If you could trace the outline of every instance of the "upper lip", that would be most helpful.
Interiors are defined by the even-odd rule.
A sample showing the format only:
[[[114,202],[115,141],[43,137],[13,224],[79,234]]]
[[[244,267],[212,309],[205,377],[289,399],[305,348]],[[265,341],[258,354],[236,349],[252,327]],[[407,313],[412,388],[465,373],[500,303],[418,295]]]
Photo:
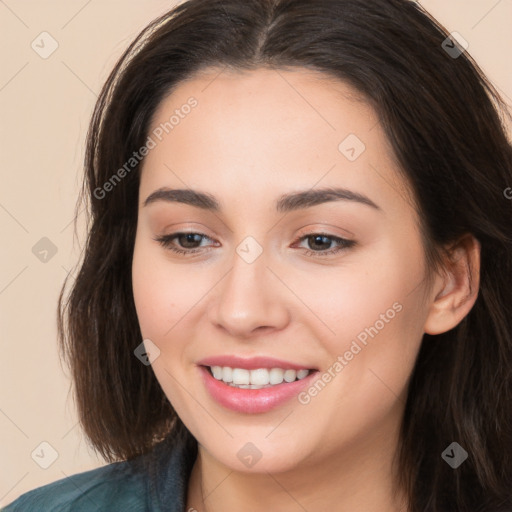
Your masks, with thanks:
[[[198,361],[197,365],[208,366],[216,366],[236,368],[247,369],[247,370],[263,368],[275,368],[299,370],[302,369],[315,369],[307,364],[304,365],[282,360],[267,356],[260,356],[245,358],[234,355],[220,355],[218,356],[211,356]]]

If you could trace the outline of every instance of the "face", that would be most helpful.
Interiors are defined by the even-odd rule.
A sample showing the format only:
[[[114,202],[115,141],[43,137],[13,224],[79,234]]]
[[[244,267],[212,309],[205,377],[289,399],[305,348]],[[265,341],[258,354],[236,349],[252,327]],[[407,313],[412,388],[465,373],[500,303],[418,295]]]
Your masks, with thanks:
[[[161,104],[153,119],[140,184],[137,232],[133,260],[133,291],[140,328],[149,352],[159,356],[151,364],[161,387],[186,426],[210,456],[222,464],[241,471],[284,471],[359,456],[364,447],[390,448],[381,439],[394,439],[401,419],[408,381],[419,349],[428,308],[423,299],[425,264],[418,219],[374,111],[349,86],[305,70],[275,71],[262,69],[244,73],[221,73],[211,70],[181,84]],[[256,388],[241,388],[223,382],[233,380]]]

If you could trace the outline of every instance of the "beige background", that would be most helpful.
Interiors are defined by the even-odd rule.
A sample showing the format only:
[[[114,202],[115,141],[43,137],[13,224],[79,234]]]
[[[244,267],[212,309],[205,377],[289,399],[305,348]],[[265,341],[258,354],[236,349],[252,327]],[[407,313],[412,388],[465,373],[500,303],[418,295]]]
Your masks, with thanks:
[[[0,275],[1,375],[0,408],[0,506],[7,504],[25,491],[72,474],[104,465],[87,446],[77,426],[67,370],[59,363],[56,342],[56,302],[63,280],[78,258],[79,245],[73,239],[73,215],[79,186],[85,131],[96,96],[114,62],[135,35],[151,20],[173,6],[177,1],[56,0],[52,1],[0,0],[0,24],[2,65],[0,69],[1,155],[0,221],[2,237]],[[469,51],[503,94],[512,102],[512,74],[510,65],[512,5],[511,0],[421,0],[422,4],[451,31],[458,31],[469,43]],[[58,42],[58,49],[45,60],[30,46],[44,30]],[[46,263],[39,260],[31,249],[46,236],[58,250],[55,255],[48,254]],[[51,449],[39,445],[48,442],[59,455],[46,470],[35,462],[50,463]],[[46,39],[45,48],[49,48],[50,40]]]

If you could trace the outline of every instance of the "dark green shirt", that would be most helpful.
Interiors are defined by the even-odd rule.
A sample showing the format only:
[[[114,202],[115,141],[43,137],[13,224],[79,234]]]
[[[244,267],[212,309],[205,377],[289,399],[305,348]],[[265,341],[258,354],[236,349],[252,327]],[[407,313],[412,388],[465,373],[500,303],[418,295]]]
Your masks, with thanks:
[[[188,481],[197,453],[197,442],[192,439],[185,440],[181,438],[169,438],[156,445],[151,452],[128,461],[112,463],[96,469],[76,474],[27,492],[3,509],[2,512],[158,512],[185,512]]]

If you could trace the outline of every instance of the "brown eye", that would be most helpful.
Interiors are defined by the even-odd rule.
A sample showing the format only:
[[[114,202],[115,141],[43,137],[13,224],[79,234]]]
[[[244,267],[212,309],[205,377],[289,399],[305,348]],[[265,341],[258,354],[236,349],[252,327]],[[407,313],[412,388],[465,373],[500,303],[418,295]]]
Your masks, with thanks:
[[[167,249],[180,254],[189,254],[201,251],[203,247],[196,245],[201,243],[202,239],[212,240],[204,234],[189,232],[178,232],[171,234],[161,236],[153,239]],[[177,241],[178,245],[174,242]]]
[[[316,256],[321,257],[328,256],[349,248],[355,245],[355,241],[346,239],[323,233],[312,233],[301,237],[297,241],[305,241],[310,249],[314,250],[309,250],[305,247],[305,251],[308,256]],[[331,248],[331,244],[336,243],[338,247]]]
[[[202,235],[195,233],[183,233],[179,234],[175,237],[183,248],[196,248],[194,244],[201,243]]]

